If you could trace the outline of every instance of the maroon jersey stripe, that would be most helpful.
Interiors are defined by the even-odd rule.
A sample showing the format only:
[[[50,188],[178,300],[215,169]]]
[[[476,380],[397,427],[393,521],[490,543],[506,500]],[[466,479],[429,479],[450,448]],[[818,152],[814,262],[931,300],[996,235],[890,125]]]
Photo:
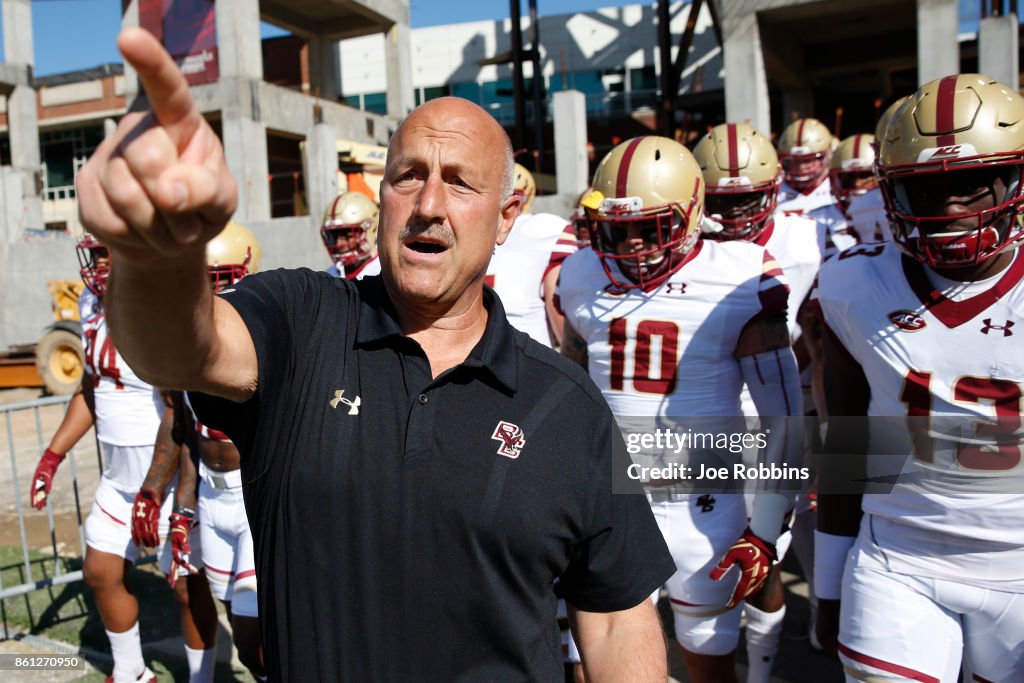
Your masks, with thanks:
[[[739,176],[738,169],[739,164],[738,159],[738,151],[737,128],[735,124],[727,124],[728,155],[728,165],[730,178]]]

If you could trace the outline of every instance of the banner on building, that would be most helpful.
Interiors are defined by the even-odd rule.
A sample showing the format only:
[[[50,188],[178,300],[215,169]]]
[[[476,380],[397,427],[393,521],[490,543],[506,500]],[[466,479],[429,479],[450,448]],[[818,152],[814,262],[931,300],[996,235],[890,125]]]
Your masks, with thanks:
[[[139,0],[140,25],[158,38],[184,73],[189,84],[194,85],[215,82],[219,77],[215,4],[214,0]]]

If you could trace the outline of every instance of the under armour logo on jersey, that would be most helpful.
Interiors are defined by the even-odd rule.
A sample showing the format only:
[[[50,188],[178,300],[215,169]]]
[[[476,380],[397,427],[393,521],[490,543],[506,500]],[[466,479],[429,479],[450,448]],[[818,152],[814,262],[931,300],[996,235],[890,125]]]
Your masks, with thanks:
[[[685,294],[687,285],[684,283],[672,282],[668,282],[665,286],[665,294]]]
[[[344,390],[335,390],[335,397],[330,402],[331,408],[337,408],[339,403],[343,403],[349,406],[348,415],[359,415],[359,407],[361,404],[361,398],[357,395],[354,400],[343,398]]]
[[[526,442],[523,432],[520,427],[514,424],[503,421],[499,421],[490,438],[497,441],[501,444],[497,450],[497,454],[514,459],[519,457],[520,453]]]
[[[696,505],[699,506],[702,513],[711,512],[714,508],[716,501],[714,497],[708,494],[703,494],[696,500]]]
[[[1003,325],[993,325],[991,318],[983,319],[984,326],[981,330],[981,332],[987,335],[991,330],[1000,331],[1003,333],[1003,337],[1012,336],[1013,333],[1011,329],[1014,325],[1014,321],[1008,321]]]

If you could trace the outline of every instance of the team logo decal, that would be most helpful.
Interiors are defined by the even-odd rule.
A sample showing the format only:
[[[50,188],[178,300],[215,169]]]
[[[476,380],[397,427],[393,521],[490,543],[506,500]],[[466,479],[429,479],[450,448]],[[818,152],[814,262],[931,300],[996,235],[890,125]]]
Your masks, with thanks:
[[[990,331],[997,331],[1002,332],[1002,337],[1006,337],[1014,335],[1011,329],[1014,325],[1014,322],[1008,320],[1004,325],[998,325],[992,324],[992,318],[988,318],[983,320],[984,325],[981,332],[988,335]]]
[[[519,457],[520,453],[526,442],[522,429],[517,425],[504,421],[499,421],[490,438],[501,443],[496,452],[500,455],[514,459]]]
[[[888,317],[892,324],[904,331],[913,332],[923,329],[926,325],[924,318],[911,311],[903,309],[888,313]]]

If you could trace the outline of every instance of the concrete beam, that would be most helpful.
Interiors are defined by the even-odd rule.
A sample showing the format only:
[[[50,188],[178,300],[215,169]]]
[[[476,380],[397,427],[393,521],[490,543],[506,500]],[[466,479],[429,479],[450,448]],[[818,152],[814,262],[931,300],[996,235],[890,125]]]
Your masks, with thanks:
[[[557,190],[559,194],[580,194],[590,185],[586,143],[587,133],[585,98],[583,94],[574,90],[555,92],[553,98],[553,113],[556,177]]]
[[[308,57],[311,94],[316,95],[329,101],[337,101],[341,93],[340,49],[336,41],[323,38],[313,38],[308,41]]]
[[[34,66],[34,49],[30,0],[2,0],[3,33],[5,62],[10,65]]]
[[[338,135],[335,129],[328,124],[320,123],[315,125],[307,138],[304,150],[306,175],[305,186],[310,216],[319,218],[338,192],[338,160],[337,143]]]
[[[408,21],[395,23],[385,35],[385,48],[387,91],[387,111],[389,116],[400,119],[407,115],[415,106],[411,62],[411,35]]]
[[[1008,86],[1014,90],[1019,89],[1019,32],[1018,17],[1013,13],[1003,16],[982,18],[980,22],[978,39],[979,51],[979,68],[980,72]]]
[[[722,21],[725,80],[725,97],[726,119],[731,122],[746,122],[767,135],[770,131],[770,108],[766,73],[758,23],[756,14],[750,13],[732,16]],[[722,2],[720,6],[730,4]]]
[[[270,219],[270,190],[268,176],[267,132],[264,123],[241,117],[224,117],[221,122],[224,149],[228,167],[238,186],[239,192],[239,204],[234,218],[243,223]]]
[[[263,71],[261,41],[257,38],[260,34],[260,22],[259,3],[251,0],[218,0],[215,5],[219,67],[220,78],[245,78],[259,80],[263,79]]]
[[[958,33],[959,20],[957,0],[917,0],[918,79],[918,86],[936,79],[960,72]]]

